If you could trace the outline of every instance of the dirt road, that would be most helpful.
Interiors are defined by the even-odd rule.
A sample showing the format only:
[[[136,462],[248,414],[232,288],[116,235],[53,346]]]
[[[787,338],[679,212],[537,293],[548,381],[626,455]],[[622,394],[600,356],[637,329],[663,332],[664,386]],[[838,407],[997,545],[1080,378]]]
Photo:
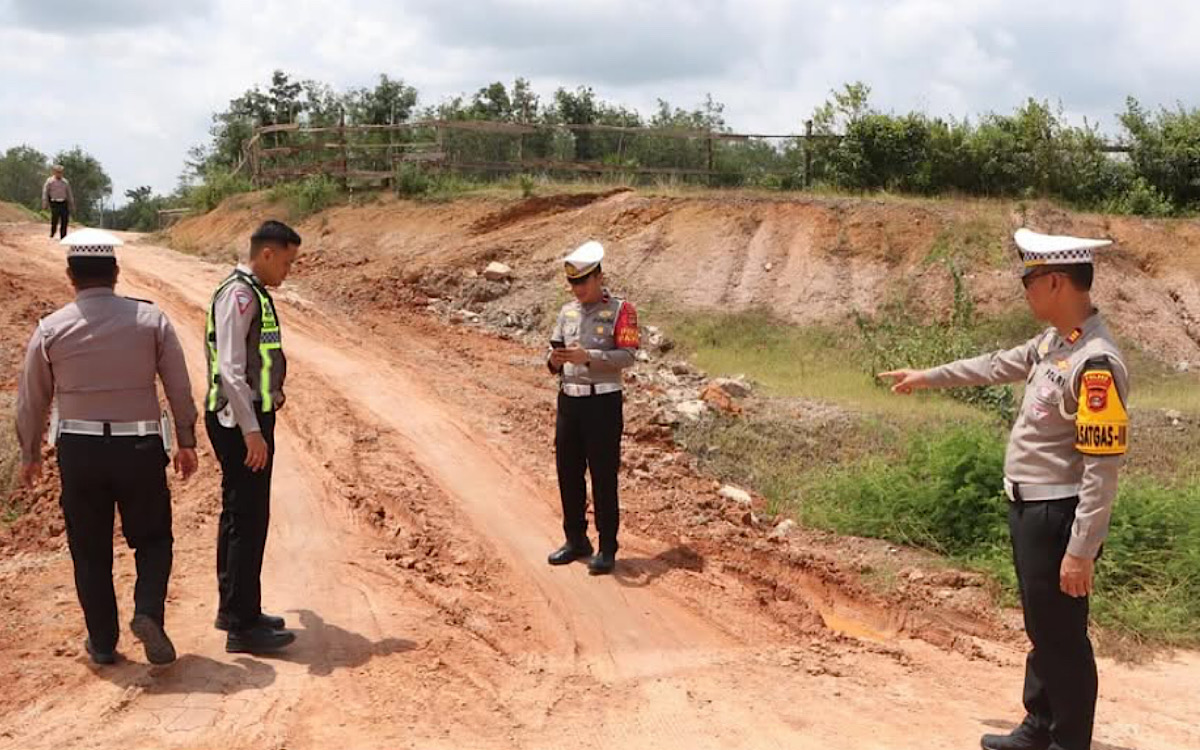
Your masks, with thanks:
[[[479,334],[450,333],[403,317],[388,326],[342,316],[306,298],[303,290],[285,289],[279,296],[290,363],[289,402],[281,417],[271,533],[264,576],[265,606],[287,617],[299,637],[290,653],[271,659],[226,655],[212,623],[215,586],[212,557],[217,476],[211,454],[189,486],[175,485],[177,556],[167,623],[182,658],[168,667],[149,667],[127,633],[119,647],[129,658],[112,668],[94,669],[79,652],[82,630],[65,556],[24,555],[0,562],[0,585],[18,593],[11,606],[25,616],[1,645],[14,660],[12,687],[0,701],[0,748],[208,748],[571,748],[596,745],[615,748],[970,748],[981,731],[1003,729],[1019,716],[1020,651],[1010,645],[982,642],[973,658],[882,627],[844,614],[843,630],[871,635],[863,640],[827,631],[804,635],[748,603],[753,594],[738,576],[681,553],[677,544],[631,530],[624,538],[624,571],[613,578],[589,578],[581,565],[550,569],[544,558],[561,536],[551,464],[545,462],[547,436],[522,429],[521,411],[551,409],[553,390],[530,357]],[[1099,747],[1163,750],[1200,747],[1194,716],[1200,685],[1200,657],[1185,653],[1139,667],[1102,663]],[[140,243],[123,248],[120,292],[158,301],[179,329],[197,386],[203,382],[202,331],[207,296],[228,269]],[[25,225],[0,226],[0,265],[32,264],[49,276],[63,273],[60,251]],[[121,554],[118,592],[128,603],[133,561]],[[813,604],[835,624],[827,602]]]

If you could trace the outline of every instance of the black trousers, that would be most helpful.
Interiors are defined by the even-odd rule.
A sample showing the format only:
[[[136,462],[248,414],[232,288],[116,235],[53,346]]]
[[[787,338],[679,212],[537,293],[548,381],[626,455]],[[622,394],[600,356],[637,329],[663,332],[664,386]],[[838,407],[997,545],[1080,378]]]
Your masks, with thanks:
[[[262,470],[255,472],[245,466],[246,448],[242,432],[238,427],[228,428],[220,425],[216,413],[206,413],[206,429],[222,470],[222,502],[217,541],[217,573],[219,593],[219,613],[228,619],[232,630],[250,628],[261,615],[261,571],[269,523],[270,490],[275,447],[274,438],[275,414],[258,412],[258,421],[262,435],[269,448],[269,461]]]
[[[566,539],[570,544],[581,545],[587,544],[587,491],[584,472],[590,472],[596,524],[599,534],[599,549],[603,552],[617,553],[619,521],[618,476],[623,425],[623,395],[619,392],[582,397],[572,397],[559,393],[556,429],[556,463],[563,513],[563,527]]]
[[[1062,592],[1060,586],[1060,567],[1068,545],[1078,499],[1070,498],[1058,501],[1013,503],[1009,515],[1010,530],[1026,631],[1032,646],[1027,658],[1023,699],[1027,714],[1025,722],[1037,730],[1049,733],[1054,747],[1063,750],[1089,750],[1091,743],[1098,683],[1095,659],[1088,633],[1089,600],[1085,597],[1073,598]]]
[[[62,239],[67,234],[70,214],[69,204],[65,201],[50,201],[51,221],[50,237],[53,237],[57,232]]]
[[[158,436],[134,437],[97,437],[66,434],[61,436],[56,447],[62,487],[60,503],[63,511],[69,547],[72,556],[76,589],[92,644],[99,651],[112,651],[119,640],[118,610],[112,578],[114,507],[120,511],[122,533],[128,545],[134,549],[137,575],[134,596],[134,614],[144,614],[163,625],[168,582],[173,560],[173,542],[170,494],[165,473],[169,460]]]

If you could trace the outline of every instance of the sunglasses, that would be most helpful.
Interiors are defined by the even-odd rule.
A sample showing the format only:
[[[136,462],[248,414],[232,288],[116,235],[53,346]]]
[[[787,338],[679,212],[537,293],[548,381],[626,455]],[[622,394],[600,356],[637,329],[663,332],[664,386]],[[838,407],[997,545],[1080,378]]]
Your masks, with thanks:
[[[591,273],[585,276],[577,278],[572,278],[568,277],[568,283],[572,286],[578,286],[586,283],[596,274]]]
[[[1021,280],[1024,287],[1027,291],[1037,279],[1052,275],[1060,272],[1056,271],[1046,271],[1042,272],[1038,272],[1025,276]]]

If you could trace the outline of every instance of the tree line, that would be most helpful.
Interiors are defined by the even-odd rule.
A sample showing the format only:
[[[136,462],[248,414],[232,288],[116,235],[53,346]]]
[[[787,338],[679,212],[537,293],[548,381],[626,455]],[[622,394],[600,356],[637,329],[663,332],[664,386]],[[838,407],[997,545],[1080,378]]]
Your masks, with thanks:
[[[935,117],[922,112],[888,113],[871,103],[871,87],[859,82],[837,88],[809,117],[813,135],[835,138],[719,140],[713,142],[598,132],[561,132],[556,125],[611,125],[655,130],[729,133],[722,104],[710,98],[694,108],[679,108],[662,99],[650,114],[599,98],[592,88],[558,89],[543,101],[524,77],[507,84],[498,81],[432,105],[420,106],[418,91],[403,80],[381,75],[373,88],[354,88],[341,92],[313,80],[297,81],[277,70],[268,86],[251,88],[214,117],[209,142],[192,150],[187,168],[197,182],[232,170],[242,159],[242,146],[257,126],[290,122],[310,126],[398,124],[420,120],[474,120],[521,124],[545,129],[532,136],[452,132],[442,147],[464,161],[511,161],[518,157],[556,158],[626,167],[714,168],[709,184],[789,190],[811,184],[851,192],[889,191],[908,194],[1057,199],[1078,208],[1147,215],[1170,215],[1200,211],[1200,110],[1183,106],[1149,108],[1130,97],[1116,117],[1121,129],[1107,138],[1096,123],[1073,124],[1051,102],[1029,99],[1010,113],[988,113],[972,118]],[[1113,153],[1114,144],[1127,150]]]
[[[40,212],[42,187],[54,163],[63,165],[66,179],[70,182],[76,203],[74,218],[78,223],[124,230],[151,231],[157,227],[157,214],[160,209],[184,204],[185,197],[179,192],[166,196],[154,194],[150,186],[142,186],[124,191],[126,202],[119,209],[107,204],[112,192],[112,182],[100,161],[77,146],[57,153],[52,159],[27,144],[7,148],[0,157],[0,200],[23,206],[35,212]]]
[[[88,223],[99,222],[103,206],[103,200],[111,194],[112,182],[99,161],[79,147],[61,151],[51,160],[43,153],[27,145],[19,145],[7,149],[0,158],[0,200],[17,204],[36,212],[41,210],[41,199],[44,182],[50,175],[51,165],[62,164],[71,184],[76,203],[76,216]]]
[[[667,168],[711,173],[698,178],[711,185],[793,190],[810,186],[854,193],[885,191],[910,194],[1055,199],[1077,208],[1155,216],[1200,212],[1200,110],[1183,106],[1149,108],[1130,97],[1116,117],[1121,129],[1107,138],[1096,123],[1070,124],[1059,106],[1031,98],[1010,113],[988,113],[972,118],[938,117],[915,111],[901,114],[883,111],[872,103],[870,86],[860,83],[845,84],[807,117],[814,139],[720,139],[655,137],[656,132],[730,133],[723,104],[710,97],[695,107],[679,107],[661,99],[649,114],[599,97],[591,87],[559,88],[544,100],[523,77],[509,84],[499,81],[434,104],[423,105],[416,87],[382,73],[373,86],[336,90],[327,84],[275,71],[269,82],[249,88],[213,116],[207,141],[189,150],[177,191],[163,197],[142,186],[125,192],[126,205],[104,214],[103,202],[112,185],[98,161],[78,148],[57,154],[75,190],[81,219],[121,228],[152,229],[159,208],[189,205],[206,211],[232,193],[251,189],[242,165],[245,144],[258,126],[294,123],[312,127],[403,124],[427,120],[476,121],[519,124],[534,129],[521,135],[444,130],[439,146],[458,163],[496,164],[528,160],[591,162],[618,169]],[[37,209],[50,159],[30,147],[17,145],[0,157],[0,198]],[[597,125],[647,129],[648,134],[564,130],[561,125]],[[363,135],[364,142],[392,142],[396,134]],[[387,155],[377,150],[375,170],[393,167]],[[286,145],[287,135],[272,134],[264,146]],[[415,129],[407,138],[415,142],[431,137]],[[1114,143],[1126,151],[1112,153]]]

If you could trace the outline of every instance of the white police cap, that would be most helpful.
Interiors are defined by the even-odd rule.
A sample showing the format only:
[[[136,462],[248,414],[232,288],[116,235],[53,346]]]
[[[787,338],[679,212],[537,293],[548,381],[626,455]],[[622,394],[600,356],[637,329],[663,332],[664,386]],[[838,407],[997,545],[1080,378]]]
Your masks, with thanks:
[[[1022,276],[1027,275],[1041,266],[1054,265],[1092,264],[1094,260],[1093,250],[1113,244],[1111,240],[1079,238],[1070,236],[1041,234],[1022,227],[1013,235],[1023,266]]]
[[[114,248],[124,244],[121,239],[105,231],[89,228],[73,232],[61,240],[60,244],[67,246],[67,257],[102,257],[115,258]]]
[[[604,249],[600,242],[592,240],[581,245],[564,258],[564,267],[568,279],[578,279],[583,278],[594,272],[599,267],[604,256]]]

